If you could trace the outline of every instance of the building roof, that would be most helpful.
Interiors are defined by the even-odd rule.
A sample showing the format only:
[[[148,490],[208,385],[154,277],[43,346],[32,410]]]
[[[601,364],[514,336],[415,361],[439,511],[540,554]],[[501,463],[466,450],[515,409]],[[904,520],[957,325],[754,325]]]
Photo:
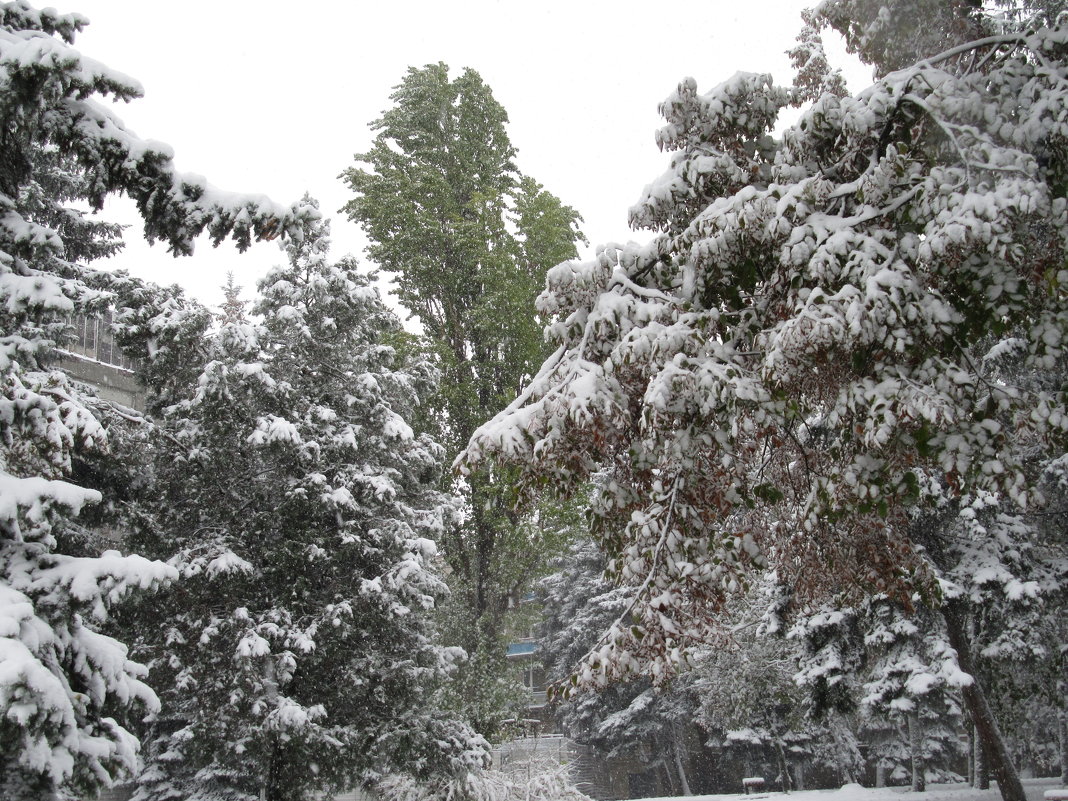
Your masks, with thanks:
[[[507,648],[507,657],[531,655],[537,651],[538,645],[536,641],[511,642]]]

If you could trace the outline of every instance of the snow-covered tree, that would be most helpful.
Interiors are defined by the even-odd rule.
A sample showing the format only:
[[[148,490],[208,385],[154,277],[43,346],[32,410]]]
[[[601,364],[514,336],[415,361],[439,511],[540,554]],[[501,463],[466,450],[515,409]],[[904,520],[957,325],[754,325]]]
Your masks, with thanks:
[[[556,570],[539,582],[537,596],[542,604],[541,645],[548,680],[554,683],[565,682],[570,676],[574,665],[582,659],[599,632],[626,610],[631,592],[629,588],[615,586],[604,577],[605,558],[592,540],[584,538],[571,544],[565,553],[555,560]]]
[[[881,77],[857,96],[843,98],[828,79],[802,117],[775,142],[770,134],[792,94],[765,75],[739,73],[702,95],[688,78],[660,106],[667,122],[656,138],[672,155],[667,173],[650,184],[631,211],[632,225],[658,232],[648,244],[602,247],[591,262],[556,266],[539,301],[555,351],[519,399],[474,433],[466,455],[471,467],[490,459],[519,466],[523,486],[580,487],[592,469],[612,471],[593,503],[595,527],[619,579],[639,589],[632,621],[612,628],[578,675],[592,686],[638,668],[664,680],[682,663],[687,644],[714,637],[720,610],[757,567],[772,564],[800,607],[839,596],[848,602],[881,593],[911,609],[913,596],[940,608],[961,668],[976,677],[962,615],[951,597],[940,603],[939,566],[924,547],[911,510],[930,507],[945,492],[961,497],[987,491],[1023,508],[1041,501],[1032,464],[1064,454],[1068,404],[1063,388],[1012,382],[991,370],[985,354],[1010,352],[1022,371],[1034,374],[1060,367],[1065,357],[1068,214],[1068,123],[1059,112],[1068,102],[1067,28],[1042,3],[1004,3],[1011,13],[994,14],[964,0],[826,0],[812,20],[836,28]],[[1024,799],[979,682],[961,688],[1006,799]]]
[[[444,459],[442,448],[407,424],[435,377],[424,361],[406,361],[391,343],[402,336],[399,323],[351,258],[330,262],[326,223],[313,223],[304,239],[287,247],[288,263],[262,279],[253,311],[263,324],[225,323],[210,340],[208,357],[197,380],[165,408],[153,503],[146,503],[137,542],[144,551],[168,559],[183,579],[142,611],[145,621],[164,617],[139,643],[155,674],[164,708],[152,732],[146,770],[139,780],[135,798],[308,799],[323,791],[367,784],[400,770],[419,779],[454,776],[482,766],[485,742],[436,710],[431,696],[436,683],[451,669],[455,654],[432,643],[428,616],[445,587],[432,568],[436,540],[457,512],[455,500],[435,489]],[[159,325],[186,319],[166,307]]]
[[[224,301],[220,308],[219,319],[224,323],[246,322],[245,308],[248,303],[240,298],[241,287],[234,284],[233,272],[228,272],[227,277],[227,283],[221,287],[224,295]]]
[[[898,718],[903,720],[912,790],[918,792],[925,790],[928,774],[939,780],[956,777],[950,767],[951,761],[959,756],[960,734],[963,730],[960,707],[954,691],[970,680],[957,667],[955,657],[945,637],[942,621],[927,609],[907,617],[898,606],[877,598],[869,604],[864,642],[869,654],[861,703],[870,717]],[[905,766],[898,764],[886,765],[891,759],[884,742],[873,749],[875,755],[893,774]]]
[[[975,493],[950,505],[951,519],[933,531],[941,533],[933,542],[929,533],[924,542],[934,555],[951,560],[951,568],[945,572],[947,601],[963,620],[973,644],[975,666],[985,685],[991,687],[990,703],[1018,763],[1032,768],[1043,761],[1039,754],[1056,740],[1052,717],[1055,710],[1065,708],[1063,689],[1057,689],[1064,667],[1066,582],[1068,555],[1063,530],[1065,506],[1064,487],[1049,474],[1062,459],[1056,459],[1045,471],[1039,486],[1046,501],[1043,506],[1026,512],[990,493]],[[1034,714],[1036,705],[1047,712]]]
[[[712,789],[703,785],[693,769],[694,762],[704,761],[703,735],[693,723],[700,702],[689,680],[680,681],[669,687],[654,688],[647,679],[618,684],[598,691],[568,692],[573,668],[596,642],[601,632],[621,615],[625,615],[633,594],[632,588],[616,586],[604,577],[605,559],[593,541],[586,537],[572,544],[556,562],[557,570],[539,582],[538,596],[543,608],[541,651],[548,679],[559,702],[555,713],[562,731],[575,741],[592,747],[605,757],[625,757],[637,760],[648,771],[656,771],[671,791],[687,795]]]
[[[115,252],[119,230],[73,207],[79,202],[99,211],[109,193],[125,193],[136,201],[150,240],[163,240],[175,254],[191,253],[193,238],[206,229],[216,243],[231,235],[242,250],[253,240],[293,232],[311,210],[278,206],[261,197],[232,195],[210,188],[202,178],[176,173],[168,147],[135,137],[98,97],[129,101],[142,93],[136,82],[77,52],[72,42],[87,21],[79,15],[37,9],[20,0],[0,3],[0,353],[0,796],[12,799],[43,798],[57,792],[90,794],[136,766],[137,740],[128,730],[129,720],[157,707],[156,697],[143,682],[145,669],[129,659],[125,645],[99,632],[112,606],[133,591],[151,588],[176,576],[174,568],[135,556],[93,552],[76,518],[83,507],[102,500],[88,470],[74,476],[77,467],[108,459],[109,432],[98,406],[49,362],[56,347],[67,341],[69,316],[107,307],[110,294],[92,287],[85,261]]]
[[[928,609],[909,617],[885,598],[877,597],[855,608],[832,603],[797,618],[786,635],[802,647],[794,681],[808,693],[805,703],[811,716],[823,719],[847,718],[857,741],[865,741],[878,786],[912,775],[914,791],[923,791],[929,764],[945,756],[945,742],[956,741],[961,730],[958,707],[945,694],[945,690],[967,680],[956,667],[952,652]],[[861,767],[857,759],[846,774],[856,776]],[[943,765],[932,765],[935,776]]]
[[[804,789],[807,775],[812,781],[813,769],[826,766],[813,764],[813,739],[826,735],[819,723],[809,720],[805,714],[804,693],[793,680],[797,662],[794,644],[780,638],[757,636],[748,627],[720,646],[700,650],[695,657],[693,692],[699,702],[697,720],[709,739],[724,751],[724,761],[733,762],[732,789],[738,787],[743,776],[764,776],[784,790]]]
[[[626,609],[630,592],[627,588],[617,588],[604,579],[604,557],[589,538],[574,543],[556,561],[557,570],[539,581],[537,596],[543,608],[539,644],[547,681],[555,695],[562,695],[574,665],[583,657],[600,632]],[[604,719],[628,705],[642,690],[631,687],[613,687],[602,693],[587,693],[573,696],[557,708],[556,715],[563,732],[578,742],[589,743]],[[608,749],[638,744],[623,732],[614,742],[597,744]]]
[[[805,616],[787,630],[780,616],[786,597],[770,576],[731,608],[729,635],[723,647],[697,648],[694,669],[698,676],[694,686],[701,701],[700,723],[733,753],[774,774],[785,790],[817,786],[838,785],[857,780],[862,766],[856,724],[853,669],[859,660],[851,647],[857,640],[853,617],[848,610],[820,610]]]

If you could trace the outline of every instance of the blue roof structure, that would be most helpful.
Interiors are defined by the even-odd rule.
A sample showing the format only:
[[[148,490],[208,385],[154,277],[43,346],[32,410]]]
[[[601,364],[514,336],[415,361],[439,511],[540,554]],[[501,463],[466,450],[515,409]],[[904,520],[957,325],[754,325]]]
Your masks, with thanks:
[[[507,648],[507,656],[510,657],[534,654],[537,649],[537,642],[518,642],[510,643]]]

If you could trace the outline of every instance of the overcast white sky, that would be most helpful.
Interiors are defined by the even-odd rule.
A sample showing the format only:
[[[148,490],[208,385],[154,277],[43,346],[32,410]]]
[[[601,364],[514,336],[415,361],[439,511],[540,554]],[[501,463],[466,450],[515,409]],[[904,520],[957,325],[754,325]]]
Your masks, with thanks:
[[[389,94],[409,67],[444,60],[455,75],[466,66],[477,70],[509,113],[511,142],[518,148],[518,167],[583,214],[590,244],[631,239],[626,212],[643,187],[663,170],[667,157],[654,145],[658,102],[688,75],[706,90],[740,70],[770,72],[783,85],[792,78],[786,51],[798,33],[804,0],[633,2],[629,0],[466,0],[456,3],[427,0],[381,0],[352,2],[249,0],[72,0],[60,10],[82,12],[92,23],[76,42],[77,49],[141,81],[146,95],[117,112],[138,135],[172,144],[180,170],[200,173],[219,188],[261,193],[288,204],[309,190],[333,219],[334,256],[350,252],[363,258],[364,239],[358,227],[336,212],[350,195],[337,177],[371,141],[370,123],[389,106]],[[180,283],[205,304],[218,305],[228,270],[250,297],[258,277],[283,258],[275,244],[258,244],[242,256],[231,246],[199,242],[194,257],[174,259],[159,245],[147,248],[136,225],[128,231],[126,253],[110,261],[157,283]],[[110,219],[134,223],[133,204],[116,200],[105,210]],[[855,68],[847,74],[855,92],[865,72]]]

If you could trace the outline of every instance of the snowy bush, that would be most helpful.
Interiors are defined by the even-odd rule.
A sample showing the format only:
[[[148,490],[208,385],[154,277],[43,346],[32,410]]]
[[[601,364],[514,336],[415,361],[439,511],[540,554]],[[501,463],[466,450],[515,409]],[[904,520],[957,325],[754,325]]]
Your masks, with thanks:
[[[532,756],[529,760],[507,771],[487,769],[435,783],[420,783],[407,776],[393,775],[386,777],[376,785],[376,792],[386,801],[589,801],[588,797],[576,788],[570,778],[567,765],[546,756]]]

